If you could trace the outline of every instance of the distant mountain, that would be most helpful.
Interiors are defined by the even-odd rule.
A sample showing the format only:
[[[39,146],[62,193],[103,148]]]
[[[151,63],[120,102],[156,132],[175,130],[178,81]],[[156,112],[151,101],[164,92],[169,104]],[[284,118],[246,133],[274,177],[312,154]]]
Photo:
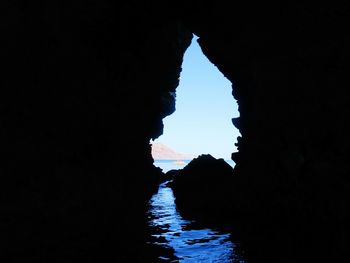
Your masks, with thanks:
[[[154,160],[187,160],[195,158],[196,156],[192,154],[187,154],[179,153],[175,151],[169,147],[161,143],[153,143],[152,146],[152,155]]]

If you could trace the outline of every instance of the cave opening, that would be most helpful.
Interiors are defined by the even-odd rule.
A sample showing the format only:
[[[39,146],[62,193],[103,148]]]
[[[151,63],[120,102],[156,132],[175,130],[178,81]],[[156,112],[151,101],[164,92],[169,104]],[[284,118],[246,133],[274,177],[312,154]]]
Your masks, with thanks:
[[[149,203],[148,217],[153,237],[162,237],[161,242],[157,239],[154,245],[173,249],[173,256],[165,253],[160,256],[169,260],[176,260],[191,259],[195,261],[245,262],[244,257],[240,250],[240,243],[234,235],[224,229],[224,224],[213,221],[207,211],[202,214],[200,207],[204,206],[213,212],[217,208],[222,209],[221,214],[227,214],[230,210],[221,206],[229,200],[230,190],[226,187],[232,183],[232,168],[235,164],[231,157],[233,152],[238,152],[235,143],[240,134],[237,128],[233,127],[232,119],[239,117],[238,106],[232,94],[232,84],[202,52],[197,36],[193,35],[192,41],[184,55],[179,83],[175,93],[171,92],[166,97],[167,101],[174,106],[174,113],[163,119],[163,135],[151,142],[154,166],[161,168],[165,174],[164,180],[160,185],[157,193],[153,195]],[[215,188],[219,190],[213,199],[212,194]],[[191,209],[200,213],[196,214],[188,213]],[[161,235],[156,229],[162,229]],[[192,162],[198,156],[202,157]]]
[[[239,117],[238,105],[232,94],[232,84],[219,70],[215,65],[210,62],[203,52],[198,42],[198,37],[194,34],[192,40],[184,55],[180,77],[179,84],[174,95],[176,101],[175,112],[163,119],[164,129],[162,135],[155,140],[151,140],[154,165],[161,168],[165,172],[171,169],[177,169],[181,168],[194,158],[202,154],[209,154],[218,159],[221,158],[232,166],[236,165],[231,158],[231,154],[238,151],[235,144],[240,133],[238,129],[232,125],[232,119]]]

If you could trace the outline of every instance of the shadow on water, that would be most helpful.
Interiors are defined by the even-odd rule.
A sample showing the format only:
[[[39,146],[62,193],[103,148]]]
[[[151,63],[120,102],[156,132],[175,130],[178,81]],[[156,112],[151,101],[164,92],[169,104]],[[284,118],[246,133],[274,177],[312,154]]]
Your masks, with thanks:
[[[183,219],[176,209],[175,200],[172,189],[166,186],[167,182],[160,184],[158,192],[154,195],[150,201],[148,214],[150,227],[154,230],[152,236],[152,241],[153,245],[159,246],[164,248],[168,248],[174,252],[172,256],[166,255],[160,255],[158,258],[164,262],[225,262],[244,263],[242,256],[237,253],[236,248],[239,245],[232,241],[231,234],[206,228],[199,227],[196,222]]]

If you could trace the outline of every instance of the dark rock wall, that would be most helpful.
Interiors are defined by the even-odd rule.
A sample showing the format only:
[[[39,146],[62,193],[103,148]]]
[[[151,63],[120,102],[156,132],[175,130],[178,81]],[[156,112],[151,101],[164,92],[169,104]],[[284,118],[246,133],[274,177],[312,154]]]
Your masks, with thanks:
[[[302,257],[314,259],[319,256],[323,258],[341,259],[346,256],[349,232],[347,222],[349,216],[347,200],[349,196],[349,126],[348,121],[350,112],[348,91],[349,81],[349,34],[345,28],[349,19],[349,8],[346,4],[316,5],[287,3],[278,5],[263,2],[259,4],[243,3],[235,3],[232,7],[219,4],[193,6],[193,12],[189,12],[186,18],[187,24],[200,37],[199,42],[205,54],[234,84],[233,93],[239,104],[240,117],[232,121],[243,136],[238,141],[239,154],[233,154],[233,158],[237,164],[235,171],[236,182],[233,186],[233,200],[237,205],[238,217],[243,215],[243,221],[249,222],[247,232],[261,233],[256,244],[262,244],[266,237],[283,246],[271,250],[281,250],[282,258],[286,259],[286,255],[293,254],[290,258],[299,263]],[[328,251],[322,255],[316,255],[319,250]],[[268,249],[261,253],[275,254]]]
[[[174,3],[127,1],[105,1],[36,3],[20,1],[5,1],[1,3],[1,63],[4,67],[1,73],[1,151],[3,155],[1,170],[1,256],[36,262],[73,262],[85,257],[94,262],[94,258],[110,255],[121,262],[137,261],[139,246],[144,240],[143,230],[145,205],[157,183],[157,170],[152,168],[149,140],[162,134],[161,118],[174,111],[173,93],[177,85],[183,53],[192,38],[187,29],[199,36],[202,49],[209,59],[234,83],[233,94],[239,104],[240,118],[233,121],[243,136],[238,142],[239,154],[234,154],[236,183],[232,186],[232,198],[237,204],[237,218],[242,219],[242,231],[257,242],[268,240],[283,244],[281,255],[286,256],[293,262],[305,252],[311,255],[322,249],[328,257],[341,258],[347,254],[349,216],[347,199],[349,190],[349,105],[348,85],[350,37],[347,28],[349,13],[348,4],[335,2],[313,5],[290,2],[278,4],[240,2],[236,3],[187,1]],[[251,252],[257,259],[273,254],[271,250]],[[322,238],[328,242],[318,242]]]
[[[184,51],[190,42],[191,34],[183,29],[179,20],[166,13],[159,13],[152,6],[133,3],[122,5],[115,1],[103,1],[73,2],[51,1],[39,4],[22,1],[5,1],[0,4],[1,14],[1,92],[1,160],[0,255],[7,262],[98,262],[104,257],[117,262],[145,262],[147,251],[140,253],[145,240],[146,206],[151,194],[156,190],[160,172],[152,166],[149,141],[162,133],[162,118],[174,111],[173,93],[177,85]]]
[[[129,5],[127,3],[122,10],[125,14],[120,21],[121,47],[119,47],[118,92],[118,102],[117,100],[119,129],[117,150],[120,154],[118,163],[121,175],[126,182],[118,190],[123,193],[120,199],[127,209],[135,210],[134,207],[141,206],[137,211],[144,212],[151,193],[158,189],[158,183],[162,178],[163,174],[153,166],[153,160],[151,154],[150,139],[154,139],[161,135],[163,131],[162,119],[175,111],[175,90],[179,82],[183,55],[191,40],[192,34],[186,29],[181,21],[169,11],[165,9],[161,12],[154,6],[147,4],[135,6],[134,2]],[[144,218],[144,215],[129,214],[122,217],[126,220],[125,224],[133,228],[135,224],[130,226],[130,218]],[[134,236],[140,236],[140,228],[135,228],[129,244],[133,242]],[[140,262],[145,262],[145,257],[141,256]],[[132,248],[136,251],[140,248]],[[130,262],[130,258],[125,261]]]
[[[273,232],[275,228],[284,235],[293,235],[291,247],[298,252],[288,252],[301,255],[307,252],[314,255],[321,247],[326,250],[335,258],[346,253],[345,244],[349,240],[345,224],[349,217],[346,201],[349,193],[349,126],[348,121],[350,112],[348,91],[349,81],[349,34],[345,28],[349,17],[349,8],[343,4],[323,5],[291,4],[269,5],[264,2],[258,5],[238,4],[231,7],[218,5],[203,7],[187,17],[189,23],[200,38],[201,47],[210,60],[234,83],[233,93],[239,104],[240,118],[232,120],[243,136],[238,143],[239,153],[232,156],[236,162],[237,196],[238,203],[243,204],[248,221],[255,221],[260,231]],[[328,240],[321,245],[318,241],[322,238]],[[260,220],[253,220],[256,215]]]

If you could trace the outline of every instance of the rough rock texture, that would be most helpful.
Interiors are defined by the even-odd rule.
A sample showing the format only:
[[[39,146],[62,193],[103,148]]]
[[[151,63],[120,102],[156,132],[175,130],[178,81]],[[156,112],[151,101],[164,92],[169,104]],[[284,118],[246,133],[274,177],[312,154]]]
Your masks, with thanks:
[[[315,261],[319,257],[330,262],[345,262],[349,254],[349,219],[350,129],[349,125],[350,99],[348,91],[350,63],[349,2],[332,1],[326,4],[297,3],[288,1],[277,4],[263,2],[255,3],[240,1],[234,3],[194,1],[151,2],[94,0],[85,2],[60,2],[36,3],[29,1],[2,1],[0,23],[2,38],[0,51],[2,68],[0,98],[1,116],[0,137],[2,158],[0,186],[1,198],[0,205],[1,255],[22,262],[76,262],[81,260],[97,262],[96,258],[111,256],[119,262],[145,262],[140,244],[144,242],[144,211],[148,199],[156,187],[158,169],[153,169],[149,140],[162,134],[162,118],[174,111],[173,93],[177,85],[183,53],[191,38],[190,31],[199,36],[199,42],[206,56],[234,83],[233,94],[239,104],[240,118],[233,121],[243,136],[238,142],[239,152],[233,156],[236,166],[232,188],[232,198],[237,206],[235,212],[241,224],[242,235],[249,241],[248,251],[252,262],[292,262]]]

